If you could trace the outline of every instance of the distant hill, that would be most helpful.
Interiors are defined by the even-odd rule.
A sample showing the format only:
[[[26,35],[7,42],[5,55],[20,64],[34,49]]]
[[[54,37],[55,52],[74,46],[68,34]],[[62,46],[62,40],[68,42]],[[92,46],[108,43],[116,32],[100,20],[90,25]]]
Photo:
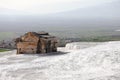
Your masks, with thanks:
[[[10,9],[6,8],[0,6],[0,17],[4,17],[2,18],[6,17],[18,15],[22,13],[23,12],[18,11],[14,9]]]
[[[58,16],[62,17],[63,16],[64,17],[80,19],[83,18],[81,19],[94,18],[100,18],[100,17],[104,19],[105,18],[113,18],[113,19],[117,17],[117,19],[120,19],[120,14],[119,16],[120,12],[120,9],[119,11],[120,5],[120,1],[117,1],[112,3],[100,5],[87,8],[81,8],[74,10],[65,12],[59,13],[53,16],[56,16],[54,17]]]
[[[52,14],[37,16],[39,15],[12,15],[2,16],[0,14],[1,19],[0,17],[0,31],[37,31],[35,30],[40,31],[42,30],[47,31],[45,30],[52,31],[56,31],[62,29],[68,29],[72,27],[77,29],[79,27],[80,30],[85,30],[86,28],[86,32],[89,29],[101,29],[99,28],[106,29],[119,29],[120,27],[120,9],[119,11],[120,5],[120,1],[118,1],[111,3],[102,5],[82,9],[83,8],[80,8],[75,10],[64,12]],[[15,12],[17,13],[17,11],[7,10],[6,8],[6,11]],[[20,13],[19,11],[18,13]]]

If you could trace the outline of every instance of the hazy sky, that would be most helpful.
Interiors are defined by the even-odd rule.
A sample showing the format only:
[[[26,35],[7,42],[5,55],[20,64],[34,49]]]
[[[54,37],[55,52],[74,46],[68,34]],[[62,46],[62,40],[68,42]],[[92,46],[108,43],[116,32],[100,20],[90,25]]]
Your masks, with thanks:
[[[117,0],[0,0],[0,10],[1,8],[3,12],[5,8],[6,9],[9,9],[13,11],[17,11],[21,13],[19,14],[27,14],[25,13],[29,14],[27,13],[32,14],[46,14],[58,12],[62,12],[72,10],[79,8],[85,8],[93,6],[100,5],[116,1]],[[4,13],[7,14],[7,13],[8,12]]]
[[[24,28],[24,27],[29,30],[31,27],[31,29],[35,26],[37,31],[38,27],[49,27],[53,26],[54,27],[58,26],[60,27],[62,26],[80,27],[84,26],[85,27],[93,26],[98,27],[98,26],[102,27],[113,26],[119,26],[120,24],[120,9],[119,11],[120,5],[120,0],[0,0],[0,31],[13,30],[19,30],[19,29],[23,30]],[[49,15],[46,15],[47,14]]]

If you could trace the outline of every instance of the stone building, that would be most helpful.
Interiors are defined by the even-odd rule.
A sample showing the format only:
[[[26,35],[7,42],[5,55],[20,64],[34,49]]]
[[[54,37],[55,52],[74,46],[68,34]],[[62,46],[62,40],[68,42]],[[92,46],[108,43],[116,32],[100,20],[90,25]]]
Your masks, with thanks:
[[[56,52],[57,50],[57,42],[58,44],[56,37],[52,36],[49,35],[49,33],[43,32],[35,33],[37,32],[29,32],[24,35],[16,39],[15,43],[16,41],[17,53],[17,54],[28,53],[43,53]]]

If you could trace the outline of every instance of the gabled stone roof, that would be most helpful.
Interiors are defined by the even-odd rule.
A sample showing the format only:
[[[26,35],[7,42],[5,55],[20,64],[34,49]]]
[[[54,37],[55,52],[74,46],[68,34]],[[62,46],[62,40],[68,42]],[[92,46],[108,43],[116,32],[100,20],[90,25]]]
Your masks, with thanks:
[[[38,37],[43,38],[56,38],[53,36],[49,35],[49,33],[45,32],[41,31],[43,32],[37,32],[39,33],[35,32],[30,32],[32,33]]]
[[[43,31],[41,32],[28,32],[22,36],[24,36],[29,34],[29,33],[33,34],[37,37],[42,38],[48,40],[52,40],[56,42],[57,42],[57,38],[54,36],[49,35],[49,33]],[[17,38],[16,41],[17,42],[21,41],[22,35],[21,37]]]

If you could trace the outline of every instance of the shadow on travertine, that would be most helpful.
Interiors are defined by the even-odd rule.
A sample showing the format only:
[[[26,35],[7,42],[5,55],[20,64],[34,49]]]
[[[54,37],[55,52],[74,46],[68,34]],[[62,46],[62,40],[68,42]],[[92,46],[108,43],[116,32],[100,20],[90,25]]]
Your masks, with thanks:
[[[38,54],[40,53],[36,54],[31,54],[33,53],[27,54],[23,54],[26,55],[31,55],[35,56],[33,55],[38,56],[42,56],[40,57],[45,56],[55,56],[64,55],[68,53],[69,52],[64,52],[58,51],[58,52],[46,53],[40,54],[42,53]]]

